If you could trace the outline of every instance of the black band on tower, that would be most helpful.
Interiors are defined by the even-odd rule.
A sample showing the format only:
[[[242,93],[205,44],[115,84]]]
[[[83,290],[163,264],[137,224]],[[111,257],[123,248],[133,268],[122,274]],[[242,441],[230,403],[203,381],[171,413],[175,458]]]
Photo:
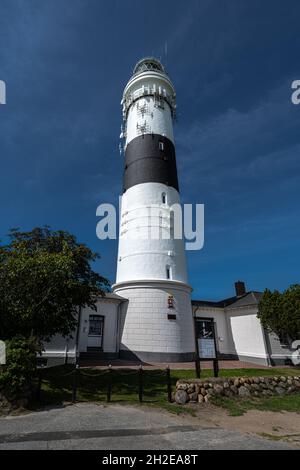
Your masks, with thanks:
[[[131,187],[142,183],[153,182],[161,183],[172,187],[179,191],[176,162],[175,149],[174,144],[167,138],[157,134],[145,134],[135,138],[127,145],[125,155],[125,168],[123,181],[124,187],[124,192]]]

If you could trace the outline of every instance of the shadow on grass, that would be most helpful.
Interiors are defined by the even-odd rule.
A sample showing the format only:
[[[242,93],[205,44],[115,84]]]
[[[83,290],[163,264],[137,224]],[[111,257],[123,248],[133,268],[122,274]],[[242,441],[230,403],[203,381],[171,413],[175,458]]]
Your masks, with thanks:
[[[113,370],[111,373],[106,370],[88,369],[77,371],[76,380],[77,386],[76,401],[81,402],[106,402],[109,384],[111,383],[111,401],[116,402],[139,403],[139,371],[130,369],[126,370]],[[43,405],[54,404],[60,404],[72,401],[72,396],[74,380],[74,368],[71,366],[61,366],[41,371],[42,384],[39,403]],[[167,401],[167,388],[166,375],[165,371],[143,371],[142,381],[143,385],[143,402],[147,403]]]

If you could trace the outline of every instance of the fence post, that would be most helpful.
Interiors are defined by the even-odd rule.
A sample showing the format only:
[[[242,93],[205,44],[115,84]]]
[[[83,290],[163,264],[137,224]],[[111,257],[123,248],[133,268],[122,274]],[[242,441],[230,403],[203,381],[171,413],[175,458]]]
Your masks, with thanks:
[[[172,389],[171,382],[170,369],[168,365],[166,369],[167,385],[167,390],[168,402],[172,402]]]
[[[195,362],[195,368],[196,374],[196,378],[200,378],[201,374],[201,368],[200,361],[199,357],[196,357]]]
[[[108,378],[107,395],[107,402],[109,402],[111,401],[112,385],[112,367],[110,363],[108,370]]]
[[[219,369],[218,363],[218,359],[214,359],[213,362],[214,373],[214,377],[218,377]]]
[[[77,388],[77,371],[79,368],[79,364],[76,364],[73,371],[73,380],[72,397],[72,402],[74,403],[76,402]]]
[[[143,399],[143,370],[142,365],[141,363],[139,370],[139,402],[142,403]]]

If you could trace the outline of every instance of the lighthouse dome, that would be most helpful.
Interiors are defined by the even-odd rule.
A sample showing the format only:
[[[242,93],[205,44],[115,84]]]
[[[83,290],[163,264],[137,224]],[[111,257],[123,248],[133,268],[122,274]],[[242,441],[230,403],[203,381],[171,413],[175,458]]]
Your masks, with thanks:
[[[137,62],[135,66],[133,71],[133,75],[138,75],[136,74],[142,73],[146,71],[155,71],[159,72],[166,73],[165,70],[163,66],[159,60],[153,57],[146,57]]]

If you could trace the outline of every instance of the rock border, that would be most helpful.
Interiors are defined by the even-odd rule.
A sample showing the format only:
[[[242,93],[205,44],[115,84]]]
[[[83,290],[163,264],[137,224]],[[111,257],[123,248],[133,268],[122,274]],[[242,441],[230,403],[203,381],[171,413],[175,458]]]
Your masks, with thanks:
[[[237,397],[253,397],[283,395],[288,395],[293,393],[300,392],[300,376],[277,376],[243,377],[229,377],[198,379],[181,379],[176,382],[176,391],[174,395],[174,401],[178,404],[183,405],[188,402],[195,403],[205,403],[210,401],[214,396]]]

